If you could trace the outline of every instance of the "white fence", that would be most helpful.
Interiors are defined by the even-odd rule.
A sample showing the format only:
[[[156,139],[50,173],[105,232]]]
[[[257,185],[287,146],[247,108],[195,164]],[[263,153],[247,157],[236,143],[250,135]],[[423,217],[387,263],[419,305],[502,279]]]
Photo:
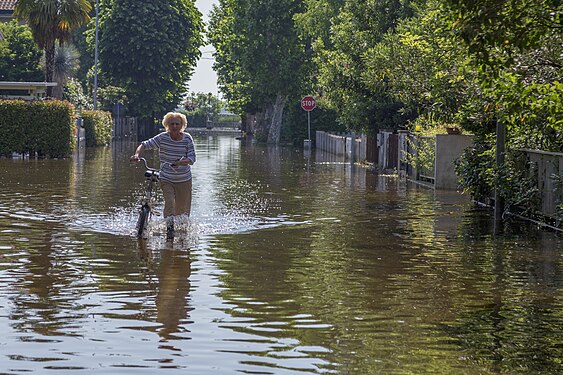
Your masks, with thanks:
[[[472,137],[463,135],[447,135],[435,137],[419,137],[405,131],[395,133],[391,131],[380,131],[375,138],[377,142],[369,142],[365,134],[333,134],[320,131],[316,131],[316,148],[332,155],[337,161],[348,162],[366,162],[366,154],[377,155],[376,165],[378,170],[397,172],[405,175],[414,180],[420,180],[431,184],[440,189],[457,189],[457,177],[454,170],[454,161],[462,153],[464,148],[472,145]],[[368,149],[368,144],[377,149],[373,150]],[[424,155],[419,152],[424,149]]]
[[[366,151],[367,139],[365,135],[352,133],[346,134],[333,134],[321,131],[316,131],[316,148],[318,149],[342,158],[342,161],[359,162],[365,162],[366,158]]]

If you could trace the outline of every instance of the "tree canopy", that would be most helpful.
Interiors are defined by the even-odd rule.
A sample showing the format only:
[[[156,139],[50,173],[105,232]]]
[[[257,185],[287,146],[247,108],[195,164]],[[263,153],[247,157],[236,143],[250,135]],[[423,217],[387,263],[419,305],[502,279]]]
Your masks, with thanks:
[[[132,0],[113,0],[105,4],[103,14],[100,19],[100,53],[101,69],[112,85],[123,87],[129,99],[129,110],[133,115],[148,116],[162,113],[176,107],[186,89],[185,84],[189,79],[200,56],[199,47],[203,45],[203,27],[202,15],[196,8],[193,0],[149,0],[140,2]]]
[[[367,51],[380,41],[386,32],[395,28],[397,21],[412,16],[411,1],[387,0],[340,1],[336,0],[307,0],[307,10],[297,18],[298,24],[303,33],[311,39],[316,73],[317,90],[321,96],[321,104],[333,109],[338,113],[339,120],[351,129],[359,131],[373,131],[379,128],[394,128],[410,119],[401,113],[402,104],[390,95],[387,83],[383,80],[377,83],[373,80],[366,80],[365,74],[369,57]]]
[[[467,54],[479,74],[478,82],[486,99],[484,107],[476,109],[486,118],[495,118],[505,122],[510,130],[509,135],[513,144],[518,147],[541,148],[556,151],[563,151],[563,46],[561,42],[563,35],[563,6],[560,1],[546,0],[515,0],[500,2],[489,0],[466,2],[454,0],[442,0],[442,17],[449,22],[449,27],[468,50]],[[471,124],[474,131],[480,131],[479,127]]]
[[[7,81],[41,81],[43,77],[43,71],[40,65],[40,61],[42,53],[34,41],[30,30],[27,25],[19,25],[15,19],[7,23],[0,23],[0,32],[3,37],[0,41],[0,80]]]
[[[54,71],[55,49],[55,43],[58,41],[61,45],[69,41],[73,30],[86,22],[90,19],[89,13],[92,8],[89,0],[45,0],[41,1],[31,0],[19,0],[16,4],[14,11],[14,15],[20,20],[24,21],[29,25],[34,39],[41,49],[45,49],[45,80],[52,83]],[[47,95],[51,97],[52,87],[47,87]]]
[[[275,143],[279,142],[283,111],[289,97],[297,97],[303,80],[304,66],[306,60],[305,46],[298,34],[293,21],[294,15],[301,11],[302,2],[291,0],[219,0],[219,6],[214,7],[211,16],[208,37],[216,51],[215,55],[219,86],[230,104],[230,108],[241,115],[247,113],[257,115],[257,135],[270,142]]]

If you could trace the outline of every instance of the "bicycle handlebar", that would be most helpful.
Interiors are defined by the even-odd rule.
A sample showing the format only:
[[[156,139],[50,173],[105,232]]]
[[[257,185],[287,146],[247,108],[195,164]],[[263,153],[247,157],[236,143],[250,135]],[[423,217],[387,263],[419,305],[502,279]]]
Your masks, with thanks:
[[[148,164],[147,160],[143,157],[142,157],[138,160],[143,162],[146,169],[152,171],[159,171],[159,169],[155,169],[148,166]],[[162,162],[161,163],[161,164],[166,165],[168,165],[172,167],[176,167],[178,165],[174,163]],[[184,159],[184,157],[183,157],[179,159],[177,160],[179,161]]]
[[[158,169],[156,169],[149,167],[146,159],[144,158],[138,158],[140,159],[138,160],[143,162],[146,169],[152,171],[158,171]]]

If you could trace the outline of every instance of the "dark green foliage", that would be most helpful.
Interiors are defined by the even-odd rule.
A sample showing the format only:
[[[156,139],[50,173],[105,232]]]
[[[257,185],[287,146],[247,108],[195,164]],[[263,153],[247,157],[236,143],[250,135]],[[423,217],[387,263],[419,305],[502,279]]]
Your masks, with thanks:
[[[478,72],[477,81],[483,97],[464,104],[464,108],[468,109],[473,106],[473,115],[467,114],[470,119],[484,119],[486,124],[492,116],[506,123],[511,135],[518,137],[518,133],[531,131],[551,139],[542,142],[547,146],[538,145],[532,146],[554,151],[561,150],[563,122],[563,46],[561,42],[563,35],[562,19],[563,7],[561,1],[545,0],[513,0],[509,1],[483,0],[473,1],[441,0],[442,6],[439,16],[446,21],[455,38],[466,47],[474,69]]]
[[[82,26],[74,31],[72,37],[72,42],[73,44],[79,52],[79,66],[74,76],[82,83],[85,84],[88,79],[88,74],[94,64],[94,43],[88,43],[89,34],[94,35],[94,30],[90,30],[90,25],[95,29],[95,10],[93,10],[92,18],[89,23]]]
[[[527,216],[532,217],[540,210],[540,193],[538,189],[537,170],[537,165],[529,162],[525,153],[518,151],[508,152],[505,158],[505,162],[498,170],[495,184],[498,189],[500,195],[505,199],[506,205],[506,210],[513,212],[517,212]]]
[[[14,14],[19,20],[24,21],[29,25],[34,39],[38,46],[44,49],[45,53],[45,81],[52,82],[54,77],[55,49],[56,41],[61,45],[70,41],[72,31],[89,20],[89,13],[91,9],[91,4],[89,0],[18,0],[14,10]],[[52,96],[52,87],[47,87],[47,96]]]
[[[296,145],[302,145],[304,140],[308,138],[308,133],[307,112],[302,109],[300,105],[300,100],[294,100],[292,105],[288,105],[283,118],[282,135],[282,143],[292,143]],[[310,114],[311,126],[311,138],[315,140],[315,131],[343,132],[347,131],[346,127],[341,124],[337,121],[337,113],[329,109],[315,108]]]
[[[10,156],[13,152],[41,157],[68,157],[73,149],[75,139],[74,134],[75,129],[74,120],[74,108],[69,102],[55,101],[39,101],[29,102],[8,100],[10,101],[0,101],[0,155]]]
[[[322,106],[330,108],[338,114],[338,120],[348,128],[355,131],[374,132],[382,128],[393,129],[405,124],[412,116],[403,116],[399,112],[404,105],[393,97],[384,79],[376,79],[369,73],[367,64],[371,55],[369,50],[377,44],[387,32],[392,32],[399,20],[410,17],[413,13],[411,1],[387,0],[340,1],[334,0],[304,0],[307,5],[306,11],[296,18],[303,35],[311,40],[315,79],[314,84],[317,91],[323,93]]]
[[[65,89],[63,95],[63,100],[66,100],[72,103],[76,108],[87,109],[92,109],[93,106],[89,97],[84,93],[83,88],[79,81],[74,78],[70,78],[65,84]]]
[[[191,0],[114,0],[105,10],[100,21],[100,56],[101,68],[111,80],[110,84],[124,88],[129,99],[129,114],[137,116],[151,116],[163,113],[176,107],[200,55],[199,47],[203,44],[203,26],[202,17]]]
[[[127,107],[128,101],[125,89],[117,86],[105,85],[106,86],[99,87],[97,93],[98,108],[100,108],[107,111],[111,111],[116,104],[119,103]]]
[[[460,184],[462,188],[478,201],[485,202],[494,195],[495,181],[495,157],[494,138],[490,136],[477,138],[473,147],[467,149],[463,155],[456,162],[456,172],[460,179]]]
[[[279,142],[285,105],[291,97],[302,94],[305,89],[303,84],[307,71],[307,46],[304,40],[300,37],[294,24],[294,16],[302,10],[302,1],[280,0],[219,0],[219,6],[215,7],[211,15],[208,36],[210,42],[215,48],[215,68],[217,72],[219,85],[229,104],[229,108],[239,115],[256,114],[255,138],[274,143]]]
[[[7,23],[0,22],[0,32],[3,36],[5,40],[0,40],[0,81],[43,81],[43,74],[40,62],[42,51],[37,46],[34,41],[30,30],[28,26],[18,24],[15,19]]]
[[[85,129],[86,137],[86,145],[87,147],[108,145],[111,140],[112,132],[112,120],[111,113],[103,111],[93,111],[88,110],[82,111],[81,115],[84,121],[83,125]]]
[[[519,149],[535,149],[558,152],[563,152],[563,54],[561,18],[563,7],[560,1],[544,0],[518,0],[504,1],[486,0],[472,1],[442,0],[441,18],[448,20],[450,29],[458,39],[468,50],[467,54],[477,74],[475,81],[482,94],[463,102],[462,125],[478,135],[476,147],[465,154],[457,168],[465,189],[477,199],[490,197],[495,189],[505,199],[508,209],[532,216],[538,210],[539,196],[534,166],[523,159]],[[494,135],[496,119],[507,126],[505,163],[497,168],[494,164],[494,148],[491,139]]]
[[[200,114],[194,114],[194,111],[180,110],[176,111],[183,114],[186,116],[188,123],[188,128],[202,128],[207,126],[207,123],[208,117],[204,115]]]
[[[495,161],[494,135],[490,135],[478,138],[474,146],[468,149],[456,163],[456,172],[460,177],[460,183],[463,189],[470,194],[475,200],[486,203],[495,196],[496,191],[505,201],[507,210],[529,216],[534,216],[540,209],[540,193],[538,189],[537,168],[526,159],[526,154],[517,150],[509,150],[505,155],[505,162],[497,168]]]
[[[487,67],[492,75],[498,72],[499,65],[508,65],[513,63],[521,51],[539,47],[544,43],[545,37],[553,32],[560,32],[561,26],[562,5],[560,0],[512,0],[508,1],[488,0],[442,0],[444,7],[444,15],[449,18],[452,27],[469,48],[469,52],[477,59],[478,63]]]

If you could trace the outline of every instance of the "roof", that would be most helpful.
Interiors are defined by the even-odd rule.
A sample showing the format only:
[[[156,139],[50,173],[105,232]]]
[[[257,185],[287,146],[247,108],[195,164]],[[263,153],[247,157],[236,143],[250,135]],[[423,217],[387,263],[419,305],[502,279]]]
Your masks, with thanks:
[[[13,11],[17,2],[17,0],[0,0],[0,10],[6,10]]]
[[[31,88],[52,86],[56,86],[58,84],[55,82],[22,82],[4,81],[0,81],[0,88],[3,89],[8,89]]]
[[[0,99],[15,99],[34,100],[44,98],[46,89],[49,86],[53,87],[58,84],[54,82],[20,82],[0,81]]]

